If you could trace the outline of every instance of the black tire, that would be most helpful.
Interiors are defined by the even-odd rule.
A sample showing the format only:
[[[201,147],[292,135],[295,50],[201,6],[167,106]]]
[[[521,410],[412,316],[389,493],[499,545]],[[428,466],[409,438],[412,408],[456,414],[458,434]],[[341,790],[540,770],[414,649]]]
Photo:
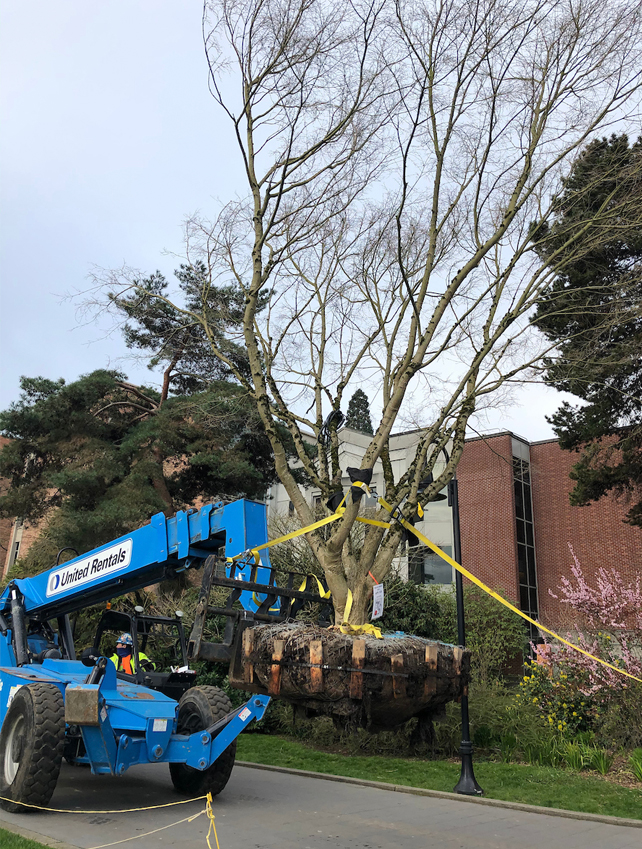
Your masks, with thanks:
[[[0,793],[2,807],[7,811],[25,813],[38,809],[25,807],[22,803],[43,807],[47,806],[54,791],[61,767],[65,737],[64,701],[62,693],[56,685],[47,683],[34,683],[20,687],[9,706],[0,733]]]
[[[189,734],[205,729],[223,717],[233,709],[231,701],[223,691],[213,686],[192,687],[182,695],[179,703],[177,730],[179,734]],[[236,741],[234,741],[211,766],[202,771],[179,763],[170,763],[170,775],[175,788],[179,793],[190,795],[204,795],[209,792],[214,796],[223,790],[229,779],[234,765],[236,752]]]

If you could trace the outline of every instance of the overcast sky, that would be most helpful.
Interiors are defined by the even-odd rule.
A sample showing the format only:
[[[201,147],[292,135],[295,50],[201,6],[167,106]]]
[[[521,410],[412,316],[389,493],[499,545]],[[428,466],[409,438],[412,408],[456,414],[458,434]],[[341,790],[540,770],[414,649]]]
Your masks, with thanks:
[[[239,163],[225,124],[208,92],[206,66],[201,40],[201,4],[196,0],[4,0],[0,32],[0,115],[1,221],[0,410],[18,398],[20,375],[73,378],[99,367],[121,367],[132,380],[153,380],[145,369],[120,359],[126,352],[118,336],[107,337],[96,325],[82,325],[74,302],[64,294],[85,289],[93,266],[108,268],[125,264],[149,272],[158,268],[169,276],[178,261],[162,252],[181,252],[181,221],[196,210],[212,215],[218,199],[233,196]],[[544,418],[558,407],[562,396],[539,386],[520,391],[515,402],[478,425],[482,429],[510,429],[532,441],[554,435]]]

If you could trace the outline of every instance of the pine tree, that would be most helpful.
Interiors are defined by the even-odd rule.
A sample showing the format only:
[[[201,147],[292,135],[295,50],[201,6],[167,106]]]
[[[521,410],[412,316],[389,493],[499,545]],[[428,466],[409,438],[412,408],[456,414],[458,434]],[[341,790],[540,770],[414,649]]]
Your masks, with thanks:
[[[642,233],[637,225],[642,197],[642,137],[630,147],[626,135],[591,142],[576,163],[557,202],[558,214],[551,228],[538,228],[535,248],[546,263],[554,265],[566,251],[572,251],[579,257],[557,278],[538,306],[535,322],[551,342],[559,342],[559,356],[547,361],[546,383],[581,398],[586,403],[576,406],[565,402],[550,420],[563,448],[581,453],[570,476],[576,482],[570,501],[580,506],[598,499],[610,491],[632,494],[634,499],[626,521],[642,527],[642,501],[635,495],[642,483]]]
[[[199,498],[212,501],[242,497],[262,498],[274,477],[272,453],[255,409],[243,389],[229,382],[214,382],[204,392],[170,398],[161,404],[161,395],[153,389],[131,385],[118,372],[96,371],[69,384],[38,378],[22,378],[22,398],[0,415],[0,431],[12,439],[0,453],[0,476],[10,479],[9,491],[0,499],[0,516],[46,521],[45,529],[28,554],[30,572],[49,567],[58,549],[70,546],[82,553],[144,524],[157,511],[171,515]]]
[[[368,399],[365,393],[361,389],[357,389],[350,399],[346,419],[345,425],[359,431],[373,435],[373,428],[370,415],[370,411]]]

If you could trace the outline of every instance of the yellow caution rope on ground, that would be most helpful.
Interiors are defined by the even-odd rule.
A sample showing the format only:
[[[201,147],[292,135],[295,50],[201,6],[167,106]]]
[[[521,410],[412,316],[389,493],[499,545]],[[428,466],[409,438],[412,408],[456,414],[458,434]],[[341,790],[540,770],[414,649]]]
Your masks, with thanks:
[[[94,810],[60,809],[36,805],[0,796],[1,800],[17,803],[24,807],[50,812],[73,814],[113,814],[139,812],[158,809],[187,804],[205,799],[207,800],[206,807],[195,814],[145,833],[93,847],[90,849],[105,849],[151,835],[184,823],[188,823],[193,821],[203,814],[207,814],[210,819],[210,828],[206,837],[208,846],[212,849],[209,839],[209,835],[213,827],[216,840],[216,846],[220,849],[214,823],[214,817],[211,807],[212,796],[209,794],[185,800],[179,800],[164,804],[125,809],[105,810]]]
[[[192,822],[200,816],[207,813],[207,809],[204,809],[191,816],[158,828],[148,832],[97,846],[89,848],[91,849],[107,849],[114,846],[119,845],[152,835],[180,824]],[[206,838],[209,836],[209,831]],[[209,840],[207,840],[208,844],[209,846]]]
[[[210,835],[213,830],[217,849],[220,849],[220,847],[216,831],[215,822],[215,817],[212,808],[212,796],[210,792],[207,795],[206,811],[209,821],[209,827],[206,839],[209,849],[213,849],[210,842]]]
[[[83,814],[111,814],[137,812],[158,809],[180,805],[188,804],[206,799],[206,795],[200,796],[185,800],[179,800],[163,804],[124,809],[106,810],[105,809],[97,810],[61,809],[36,805],[5,797],[0,796],[0,800],[14,803],[22,806],[44,811],[60,813]]]

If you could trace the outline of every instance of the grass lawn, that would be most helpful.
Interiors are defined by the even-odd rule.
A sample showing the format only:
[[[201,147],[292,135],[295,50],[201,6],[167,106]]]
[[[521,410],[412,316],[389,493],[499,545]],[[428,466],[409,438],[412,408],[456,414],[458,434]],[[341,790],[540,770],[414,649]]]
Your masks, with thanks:
[[[477,761],[474,767],[477,780],[484,790],[484,795],[489,798],[596,814],[642,819],[642,788],[638,790],[621,787],[597,777],[554,768],[520,764]],[[375,756],[353,756],[318,751],[297,742],[280,737],[245,733],[238,738],[237,759],[246,761],[442,791],[452,792],[459,777],[459,764],[446,761],[428,761]]]
[[[0,828],[0,846],[4,849],[43,849],[43,844],[27,839],[4,829]]]

